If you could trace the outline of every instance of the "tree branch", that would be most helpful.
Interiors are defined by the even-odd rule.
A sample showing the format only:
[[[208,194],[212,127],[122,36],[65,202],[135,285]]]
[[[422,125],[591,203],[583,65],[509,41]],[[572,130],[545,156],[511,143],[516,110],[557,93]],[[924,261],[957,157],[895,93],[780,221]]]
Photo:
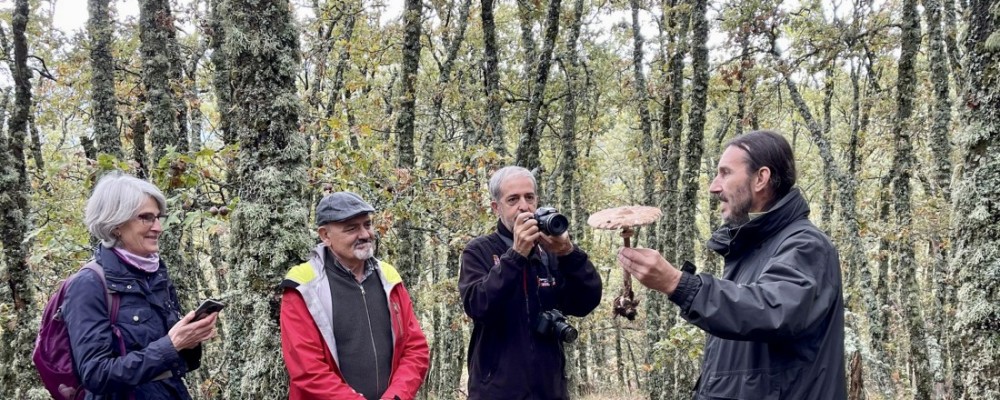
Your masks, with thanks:
[[[29,55],[28,58],[33,58],[37,60],[41,63],[41,69],[35,68],[33,67],[32,69],[38,72],[40,76],[48,79],[54,82],[57,82],[57,80],[48,70],[45,61],[40,57],[33,55]]]

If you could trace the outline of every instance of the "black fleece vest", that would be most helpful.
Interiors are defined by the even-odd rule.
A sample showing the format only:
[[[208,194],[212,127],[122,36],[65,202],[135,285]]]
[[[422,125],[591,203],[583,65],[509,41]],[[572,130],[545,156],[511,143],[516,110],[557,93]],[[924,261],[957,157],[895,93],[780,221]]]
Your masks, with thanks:
[[[388,387],[393,351],[391,320],[387,297],[379,277],[378,268],[361,283],[357,282],[352,273],[341,266],[327,248],[324,264],[326,275],[330,282],[332,303],[332,321],[340,370],[346,382],[354,389],[370,400],[379,399]]]

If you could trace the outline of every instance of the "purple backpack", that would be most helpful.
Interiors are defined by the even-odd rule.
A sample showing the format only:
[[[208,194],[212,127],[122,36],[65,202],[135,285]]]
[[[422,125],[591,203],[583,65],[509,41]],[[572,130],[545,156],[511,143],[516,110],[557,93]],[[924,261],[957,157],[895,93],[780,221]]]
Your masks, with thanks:
[[[86,392],[74,368],[70,339],[67,327],[62,314],[62,305],[70,282],[87,269],[93,271],[99,276],[106,295],[112,329],[119,345],[119,354],[125,355],[125,348],[121,333],[115,325],[119,308],[119,297],[108,290],[102,266],[92,261],[83,266],[80,270],[61,282],[45,306],[32,358],[45,387],[55,400],[77,400],[86,397]]]

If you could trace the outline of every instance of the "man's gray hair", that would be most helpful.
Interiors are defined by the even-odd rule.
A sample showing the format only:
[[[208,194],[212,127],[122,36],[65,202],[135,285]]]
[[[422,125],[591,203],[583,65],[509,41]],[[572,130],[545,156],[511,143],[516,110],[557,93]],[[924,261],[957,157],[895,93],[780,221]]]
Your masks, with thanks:
[[[161,214],[166,212],[166,202],[163,193],[150,182],[125,174],[119,171],[115,171],[105,175],[99,180],[86,204],[85,215],[85,224],[89,232],[100,241],[106,247],[113,247],[119,239],[112,232],[117,228],[131,219],[136,217],[140,208],[148,196],[156,200]]]
[[[499,169],[492,175],[488,185],[489,192],[493,201],[500,201],[500,187],[505,181],[511,178],[524,176],[530,178],[532,183],[533,187],[537,189],[537,183],[533,174],[525,168],[517,166],[509,166]]]

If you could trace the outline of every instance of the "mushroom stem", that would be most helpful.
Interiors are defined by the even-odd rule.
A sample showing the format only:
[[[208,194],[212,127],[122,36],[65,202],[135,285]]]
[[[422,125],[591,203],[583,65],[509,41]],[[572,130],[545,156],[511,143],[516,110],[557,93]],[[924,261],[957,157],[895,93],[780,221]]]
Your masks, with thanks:
[[[632,287],[632,278],[630,274],[623,270],[623,286],[622,293],[614,300],[614,310],[615,314],[620,315],[630,320],[634,320],[637,314],[638,301],[634,299],[634,293]],[[635,231],[630,227],[623,227],[621,235],[624,240],[624,244],[626,248],[631,247],[630,240]]]
[[[623,227],[621,234],[624,240],[624,248],[631,248],[631,238],[634,234],[634,230],[630,227]],[[632,279],[631,275],[627,271],[623,271],[624,284],[624,288],[623,293],[632,293]]]

